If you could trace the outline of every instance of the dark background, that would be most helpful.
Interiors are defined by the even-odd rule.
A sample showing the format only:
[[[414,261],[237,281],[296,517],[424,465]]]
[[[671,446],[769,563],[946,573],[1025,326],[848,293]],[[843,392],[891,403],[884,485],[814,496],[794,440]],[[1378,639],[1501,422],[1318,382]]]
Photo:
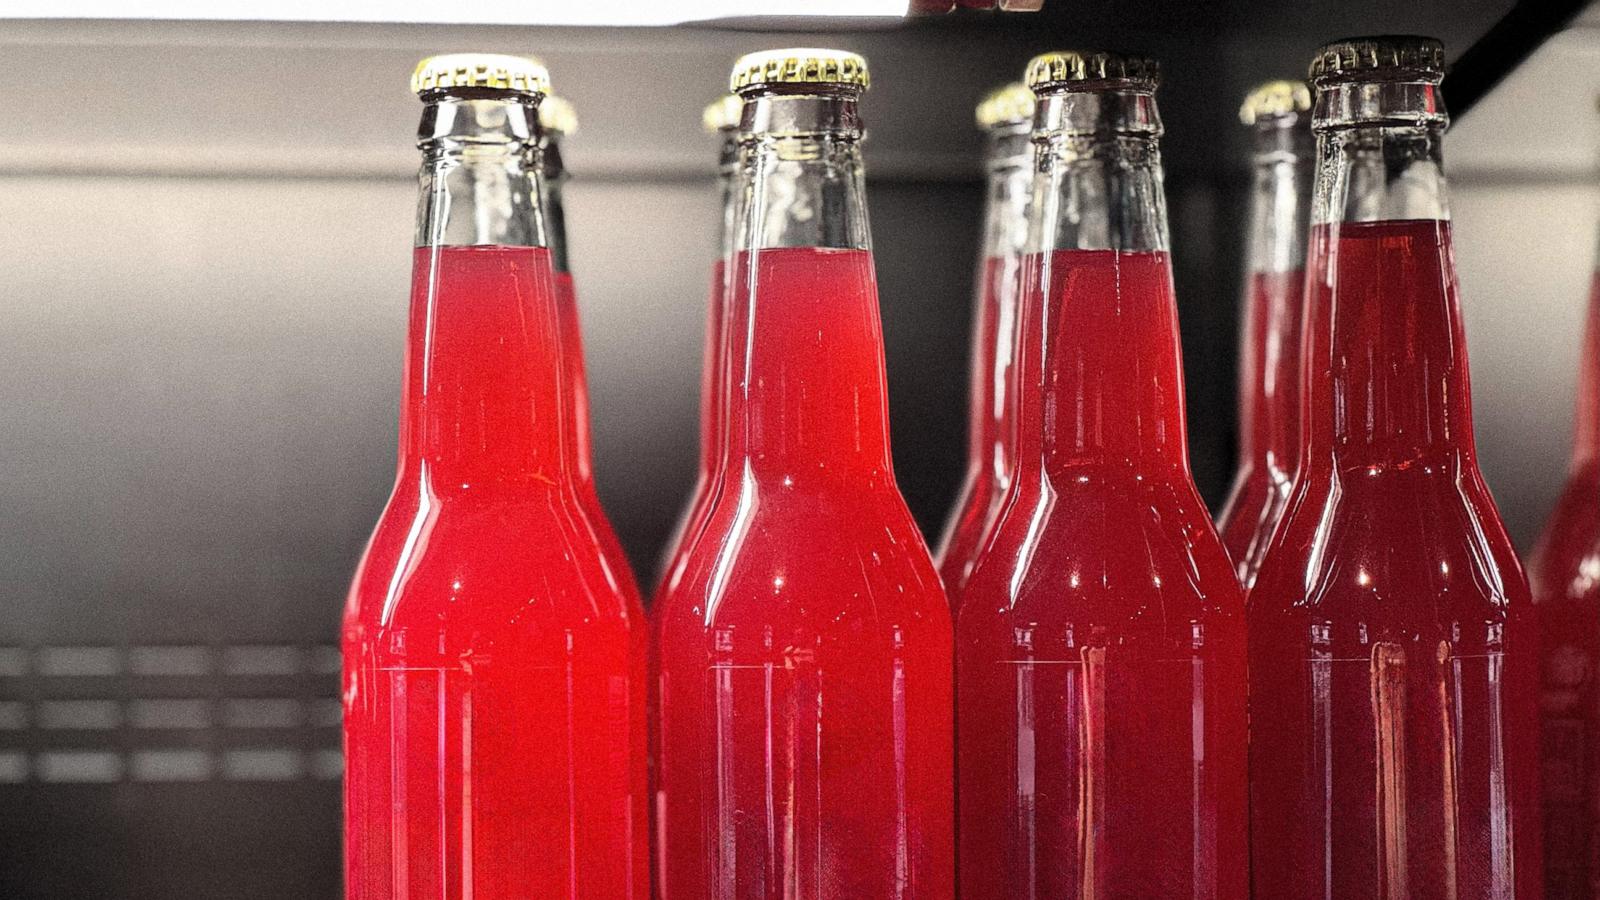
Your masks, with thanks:
[[[736,54],[771,46],[831,43],[868,54],[875,84],[867,99],[869,192],[882,301],[898,480],[928,534],[940,528],[962,467],[968,330],[981,194],[972,105],[1041,49],[1096,46],[1150,51],[1167,63],[1161,103],[1195,475],[1208,499],[1219,500],[1232,467],[1237,282],[1246,169],[1236,105],[1251,82],[1300,73],[1318,42],[1351,33],[1427,31],[1463,49],[1509,7],[1509,2],[1051,2],[1041,16],[955,16],[823,34],[727,27],[644,30],[266,24],[13,22],[0,31],[7,70],[33,76],[10,96],[0,156],[0,724],[0,898],[318,898],[338,895],[338,727],[335,629],[350,571],[391,484],[415,194],[417,103],[405,87],[413,63],[427,53],[471,49],[540,54],[583,122],[563,153],[574,172],[569,220],[591,369],[598,476],[606,505],[645,582],[694,479],[700,336],[715,236],[714,139],[699,133],[699,108],[719,94]],[[1529,541],[1562,477],[1575,347],[1593,225],[1588,114],[1598,32],[1587,19],[1468,119],[1449,142],[1485,464],[1519,542]],[[1581,105],[1584,125],[1562,133],[1547,116]]]

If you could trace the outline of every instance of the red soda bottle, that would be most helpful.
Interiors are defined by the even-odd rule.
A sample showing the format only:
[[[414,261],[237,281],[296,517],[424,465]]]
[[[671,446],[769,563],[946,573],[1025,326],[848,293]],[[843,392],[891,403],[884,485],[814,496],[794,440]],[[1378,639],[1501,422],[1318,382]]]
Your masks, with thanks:
[[[567,431],[570,440],[575,484],[587,516],[599,540],[603,558],[621,590],[630,598],[630,602],[639,602],[639,591],[624,549],[601,504],[594,477],[589,395],[581,323],[565,225],[564,186],[570,177],[560,151],[561,140],[577,131],[577,115],[572,105],[561,97],[547,96],[538,104],[541,132],[536,146],[543,177],[542,211],[545,217],[547,241],[553,268],[557,311],[560,330],[564,393],[568,404],[567,415],[572,426]]]
[[[1308,267],[1300,471],[1249,598],[1253,895],[1267,899],[1540,898],[1537,638],[1526,582],[1478,466],[1473,439],[1467,358],[1457,294],[1441,148],[1447,118],[1438,90],[1443,70],[1443,47],[1434,39],[1402,36],[1345,40],[1321,48],[1311,65],[1318,164]]]
[[[703,128],[721,138],[718,183],[722,214],[718,257],[713,265],[705,331],[700,399],[699,459],[695,488],[666,544],[660,567],[658,593],[670,590],[682,574],[688,555],[712,505],[713,491],[722,483],[715,475],[720,460],[726,371],[726,336],[724,332],[727,297],[727,261],[733,252],[735,200],[739,179],[739,149],[738,130],[742,101],[730,93],[705,107],[702,117]]]
[[[1030,136],[1034,97],[1020,81],[992,91],[977,108],[976,119],[986,138],[985,164],[987,173],[982,259],[978,276],[971,359],[966,475],[937,553],[941,576],[953,606],[959,605],[960,588],[976,560],[985,535],[997,515],[1014,467],[1015,396],[1012,386],[1021,263],[1027,227],[1027,208],[1032,188],[1032,147]]]
[[[1241,121],[1252,128],[1253,176],[1244,287],[1242,347],[1238,389],[1239,465],[1231,492],[1218,519],[1218,529],[1243,585],[1248,589],[1287,500],[1298,463],[1302,313],[1304,305],[1304,270],[1312,152],[1309,124],[1310,94],[1303,81],[1270,81],[1249,93],[1241,109]]]
[[[1030,62],[1027,81],[1039,98],[1032,132],[1037,154],[1018,348],[1017,465],[1000,517],[964,589],[957,617],[960,885],[962,900],[1041,898],[1242,898],[1246,895],[1245,645],[1242,592],[1190,474],[1185,433],[1184,394],[1160,161],[1156,63],[1148,58],[1104,53],[1051,53]]]
[[[1600,274],[1592,283],[1583,347],[1572,457],[1565,488],[1534,550],[1529,567],[1537,618],[1541,629],[1543,785],[1547,896],[1554,898],[1600,898],[1600,842],[1600,704],[1596,668],[1600,663]]]
[[[728,308],[729,370],[716,497],[677,582],[656,601],[659,692],[658,883],[664,900],[765,900],[769,898],[946,900],[954,895],[951,620],[933,563],[894,481],[888,442],[884,361],[863,183],[857,102],[869,79],[864,61],[853,53],[806,49],[751,54],[737,63],[732,86],[742,96],[741,209]]]
[[[548,84],[543,66],[514,56],[460,54],[424,60],[412,80],[425,108],[418,135],[423,161],[396,484],[355,575],[343,623],[346,778],[346,893],[351,900],[517,897],[635,900],[648,892],[644,742],[645,633],[641,611],[609,571],[577,482],[557,299],[541,206],[544,188],[531,146],[539,137],[536,107]]]

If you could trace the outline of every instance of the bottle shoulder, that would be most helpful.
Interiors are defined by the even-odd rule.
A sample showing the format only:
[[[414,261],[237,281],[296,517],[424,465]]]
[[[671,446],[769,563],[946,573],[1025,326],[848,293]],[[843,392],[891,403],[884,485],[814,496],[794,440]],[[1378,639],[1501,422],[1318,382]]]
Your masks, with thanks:
[[[682,574],[670,589],[657,597],[654,614],[663,626],[702,630],[722,624],[788,624],[803,621],[821,629],[850,629],[873,623],[948,623],[948,604],[926,543],[898,495],[878,503],[838,496],[788,495],[757,492],[719,504],[684,562]]]
[[[1592,460],[1573,468],[1528,560],[1528,569],[1536,601],[1549,602],[1562,599],[1600,602],[1600,570],[1595,562],[1600,559],[1600,460]]]
[[[1014,490],[959,598],[958,625],[975,624],[982,620],[1016,620],[1170,624],[1241,616],[1244,601],[1232,566],[1193,483],[1145,479],[1132,482],[1067,484],[1044,490]]]
[[[480,627],[534,626],[569,621],[585,627],[602,627],[609,623],[627,623],[643,613],[606,560],[584,512],[549,495],[484,501],[460,498],[424,501],[397,491],[378,523],[357,568],[346,607],[346,621],[368,627],[410,625],[442,628],[447,623],[471,622]]]
[[[1404,630],[1414,624],[1428,631],[1436,625],[1463,622],[1502,622],[1521,617],[1531,601],[1527,581],[1496,508],[1475,468],[1436,466],[1403,471],[1360,470],[1302,476],[1268,548],[1248,600],[1253,619],[1265,619],[1289,611],[1321,620],[1361,622]]]

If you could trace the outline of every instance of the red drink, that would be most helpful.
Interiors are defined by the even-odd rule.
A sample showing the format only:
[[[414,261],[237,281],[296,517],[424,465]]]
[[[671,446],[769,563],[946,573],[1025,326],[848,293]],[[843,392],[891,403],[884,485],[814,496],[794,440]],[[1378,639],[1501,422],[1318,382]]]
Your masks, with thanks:
[[[1536,639],[1526,583],[1477,464],[1471,421],[1470,390],[1440,157],[1446,118],[1437,88],[1442,75],[1442,47],[1432,39],[1399,37],[1351,40],[1326,47],[1313,64],[1319,161],[1307,289],[1302,441],[1298,477],[1249,599],[1253,885],[1257,897],[1295,898],[1523,898],[1540,898]]]
[[[1242,597],[1187,470],[1177,322],[1168,256],[1161,251],[1057,250],[1048,265],[1048,300],[1029,290],[1023,317],[1018,480],[986,552],[968,582],[958,623],[962,898],[1027,897],[1243,897],[1245,893],[1244,648]]]
[[[827,53],[828,66],[749,66],[757,81],[745,86],[746,103],[762,107],[745,121],[789,123],[783,134],[755,134],[743,147],[750,186],[728,308],[729,373],[716,484],[706,522],[677,579],[658,597],[656,662],[659,671],[658,884],[664,900],[787,898],[944,900],[953,896],[951,632],[946,601],[927,550],[895,484],[889,453],[885,380],[875,280],[866,232],[855,101],[862,87],[859,57]],[[777,91],[761,79],[796,71],[840,79]],[[799,190],[781,206],[770,206],[772,176]],[[815,191],[838,186],[825,208]]]
[[[560,351],[547,249],[476,246],[417,248],[399,478],[355,579],[345,629],[349,894],[351,898],[506,896],[643,897],[646,859],[643,770],[632,757],[643,752],[643,631],[595,548],[596,536],[561,475],[555,370]]]
[[[1049,193],[1032,218],[1032,239],[1048,251],[1027,257],[1018,367],[1017,469],[1003,508],[963,592],[957,623],[961,895],[964,900],[1023,898],[1243,898],[1247,892],[1243,596],[1188,469],[1178,323],[1160,201],[1089,203],[1064,217],[1065,197],[1152,197],[1161,194],[1153,62],[1110,56],[1124,76],[1086,83],[1041,72],[1038,178]],[[1030,75],[1061,55],[1051,54],[1030,66]]]
[[[1595,832],[1600,809],[1600,696],[1596,689],[1595,667],[1600,660],[1600,278],[1598,274],[1592,287],[1579,390],[1573,456],[1565,488],[1532,556],[1529,566],[1541,635],[1543,685],[1542,706],[1543,795],[1545,807],[1546,895],[1552,898],[1591,898],[1600,896],[1600,835]]]
[[[951,897],[950,631],[937,578],[892,479],[887,456],[883,371],[872,262],[868,251],[793,247],[757,251],[754,295],[734,302],[732,331],[752,334],[745,394],[732,397],[728,422],[733,455],[744,462],[711,515],[679,588],[657,613],[660,629],[663,831],[666,897],[702,897],[720,889],[732,897]],[[753,260],[740,254],[741,282]]]
[[[720,462],[727,338],[723,328],[726,311],[726,264],[719,258],[713,266],[704,343],[700,400],[699,460],[694,490],[667,544],[661,583],[658,587],[658,595],[672,591],[681,577],[690,553],[703,530],[718,487],[717,468]]]
[[[702,118],[705,129],[722,137],[719,164],[719,183],[722,211],[719,258],[713,265],[704,340],[700,402],[699,456],[695,486],[689,500],[664,547],[657,586],[658,595],[672,590],[695,543],[704,527],[706,516],[713,502],[713,492],[720,484],[716,471],[720,463],[727,356],[727,337],[724,331],[727,297],[727,258],[731,255],[734,238],[736,189],[738,184],[738,128],[742,105],[737,96],[729,94],[705,107]]]
[[[1460,320],[1447,221],[1348,222],[1315,227],[1307,351],[1308,443],[1291,506],[1251,595],[1252,738],[1257,895],[1274,897],[1538,897],[1537,759],[1532,619],[1521,571],[1478,470],[1472,437],[1465,343]]]
[[[396,486],[354,578],[343,626],[346,781],[346,894],[353,900],[433,900],[500,897],[636,900],[648,892],[644,696],[645,634],[637,601],[618,589],[579,491],[570,406],[563,390],[565,352],[549,250],[539,245],[537,172],[520,171],[537,95],[467,80],[530,64],[510,57],[443,57],[420,92],[431,108],[424,120],[424,204],[415,259]],[[478,166],[468,177],[445,177],[458,168]]]
[[[1305,248],[1312,150],[1308,126],[1311,95],[1302,81],[1272,81],[1259,86],[1248,95],[1241,109],[1241,119],[1252,128],[1253,175],[1239,381],[1239,465],[1230,495],[1218,519],[1218,531],[1235,564],[1241,584],[1249,588],[1286,503],[1298,462],[1300,434],[1300,377]]]
[[[1248,278],[1245,303],[1248,317],[1242,347],[1239,406],[1240,430],[1240,465],[1228,498],[1217,520],[1219,533],[1234,562],[1241,583],[1250,586],[1287,500],[1299,460],[1300,348],[1305,272],[1298,269],[1284,272],[1252,272]]]
[[[988,179],[985,221],[984,254],[979,276],[972,345],[966,473],[936,555],[942,579],[954,608],[958,607],[961,588],[976,561],[988,531],[998,515],[1015,465],[1015,392],[1012,388],[1022,251],[1027,232],[1027,210],[1032,184],[1032,146],[1029,138],[1034,97],[1024,84],[1014,83],[990,93],[977,109],[978,124],[986,130]]]
[[[639,602],[639,590],[623,548],[601,504],[594,477],[589,395],[580,314],[570,262],[570,250],[565,227],[564,187],[569,177],[561,151],[562,138],[576,130],[578,120],[571,104],[559,97],[546,97],[539,107],[541,129],[538,159],[542,166],[544,192],[541,199],[554,272],[558,318],[562,343],[561,354],[563,383],[568,404],[567,415],[570,423],[571,455],[578,494],[599,542],[604,559],[616,583],[632,602]]]
[[[602,506],[594,480],[589,395],[580,319],[573,276],[570,272],[562,271],[554,273],[555,299],[562,344],[560,353],[563,367],[563,385],[569,406],[567,414],[572,425],[574,475],[577,490],[588,520],[593,529],[608,571],[616,589],[623,592],[634,602],[639,602],[639,591],[623,547]]]
[[[1014,326],[1020,277],[1020,259],[991,257],[983,261],[977,322],[974,334],[967,473],[939,553],[940,575],[952,594],[952,601],[982,549],[982,541],[998,513],[1014,466],[1014,402],[1009,386],[1011,363],[1009,349],[1014,338],[1005,332],[1002,322]],[[1005,344],[1007,352],[1002,356],[998,344]]]

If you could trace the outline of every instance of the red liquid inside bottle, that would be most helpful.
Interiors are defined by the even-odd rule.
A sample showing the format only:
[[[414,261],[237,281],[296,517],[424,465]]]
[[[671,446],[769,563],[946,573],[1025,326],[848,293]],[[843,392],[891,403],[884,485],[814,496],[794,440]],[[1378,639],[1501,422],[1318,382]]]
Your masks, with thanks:
[[[1001,512],[962,593],[957,619],[960,892],[963,900],[1127,897],[1241,898],[1247,893],[1244,623],[1241,590],[1191,476],[1187,456],[1180,344],[1164,211],[1153,61],[1110,54],[1090,56],[1110,74],[1100,79],[1072,74],[1094,68],[1077,55],[1050,54],[1029,65],[1039,106],[1033,136],[1037,153],[1028,244],[1041,249],[1025,258],[1017,368],[1016,469]]]
[[[1261,271],[1250,273],[1246,297],[1247,322],[1243,344],[1239,413],[1241,426],[1240,465],[1232,491],[1218,519],[1218,531],[1242,581],[1247,587],[1252,581],[1285,506],[1299,458],[1300,352],[1305,273],[1302,269],[1281,272]]]
[[[949,525],[938,556],[941,578],[953,595],[964,582],[982,547],[982,541],[999,512],[1014,466],[1014,399],[1009,398],[1010,354],[1002,356],[999,345],[1011,343],[1020,285],[1020,260],[1015,257],[990,257],[983,261],[972,371],[967,475],[957,499],[955,516]]]
[[[721,482],[716,473],[721,460],[723,422],[727,372],[727,337],[724,326],[727,316],[727,260],[733,252],[736,208],[740,181],[738,131],[742,105],[737,96],[728,95],[705,107],[702,124],[721,138],[718,184],[722,210],[718,260],[713,265],[706,321],[701,373],[699,451],[696,480],[691,496],[662,551],[657,574],[657,597],[673,591],[688,557],[705,524],[705,520]]]
[[[569,405],[568,414],[572,427],[574,470],[578,493],[616,586],[634,602],[640,602],[640,594],[624,549],[601,504],[594,477],[588,384],[579,312],[573,275],[569,272],[555,272],[554,277],[557,310],[562,343],[563,387]]]
[[[893,480],[888,453],[883,362],[872,259],[868,250],[795,246],[740,253],[728,333],[740,336],[726,413],[724,485],[678,585],[657,607],[661,745],[659,857],[664,898],[947,898],[953,896],[950,621],[934,567]]]
[[[1309,125],[1310,96],[1303,82],[1275,81],[1260,85],[1247,96],[1240,117],[1251,127],[1253,176],[1250,203],[1238,397],[1239,465],[1231,491],[1217,521],[1218,531],[1235,564],[1241,584],[1249,589],[1289,496],[1300,450],[1301,348],[1304,295],[1304,272],[1311,166],[1314,156]]]
[[[1313,228],[1306,338],[1305,440],[1299,478],[1250,597],[1252,828],[1255,896],[1278,898],[1535,898],[1540,897],[1535,640],[1527,587],[1475,460],[1466,358],[1447,221],[1420,219],[1337,223]]]
[[[681,518],[668,542],[658,595],[673,590],[704,527],[718,486],[717,467],[720,462],[726,356],[724,327],[726,296],[726,264],[719,258],[713,265],[703,353],[700,405],[699,454],[695,487]]]
[[[986,131],[987,190],[982,260],[972,340],[966,473],[935,557],[953,608],[958,607],[964,582],[978,558],[988,532],[998,516],[1015,466],[1015,351],[1023,250],[1027,234],[1028,203],[1031,197],[1033,150],[1030,138],[1032,95],[1022,84],[1012,84],[992,92],[978,108],[979,121]]]
[[[1543,784],[1547,897],[1555,898],[1591,898],[1600,896],[1600,835],[1596,831],[1600,807],[1600,697],[1596,688],[1596,666],[1600,664],[1600,278],[1597,274],[1591,292],[1579,388],[1573,456],[1567,482],[1533,554],[1529,568],[1541,635]]]
[[[417,248],[398,482],[356,576],[344,630],[348,886],[351,898],[572,897],[633,898],[647,891],[642,671],[645,647],[636,609],[614,586],[564,467],[557,373],[562,354],[548,250],[533,247],[461,246]]]
[[[958,616],[961,896],[965,899],[1032,897],[1243,897],[1246,893],[1243,612],[1239,588],[1188,471],[1176,310],[1167,253],[1070,249],[1030,258],[1020,344],[1019,465],[1005,511],[966,586]]]

